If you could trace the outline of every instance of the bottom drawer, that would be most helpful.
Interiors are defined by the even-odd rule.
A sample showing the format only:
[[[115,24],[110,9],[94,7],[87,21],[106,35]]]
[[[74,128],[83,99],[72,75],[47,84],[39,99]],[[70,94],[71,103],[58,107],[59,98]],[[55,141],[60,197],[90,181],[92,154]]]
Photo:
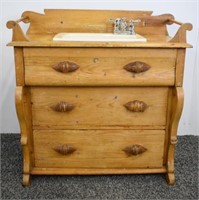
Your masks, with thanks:
[[[64,130],[60,131],[46,130],[35,130],[34,133],[35,167],[56,168],[94,168],[98,169],[103,168],[154,168],[163,166],[163,159],[164,143],[165,131],[161,130],[88,130]]]

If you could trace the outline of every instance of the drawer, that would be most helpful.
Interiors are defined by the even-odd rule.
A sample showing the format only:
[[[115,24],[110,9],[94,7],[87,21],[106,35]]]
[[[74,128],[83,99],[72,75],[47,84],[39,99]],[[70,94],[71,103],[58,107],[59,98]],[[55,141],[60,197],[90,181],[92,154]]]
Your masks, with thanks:
[[[167,87],[92,87],[47,87],[31,87],[31,98],[32,104],[33,126],[34,129],[66,129],[70,128],[74,129],[81,128],[122,128],[139,128],[156,129],[165,128],[166,120],[167,101],[168,89]]]
[[[34,147],[35,167],[56,168],[56,167],[63,168],[124,168],[154,168],[163,166],[163,160],[164,140],[165,132],[162,130],[113,130],[66,130],[34,130]]]
[[[145,48],[147,49],[131,48],[25,48],[24,51],[25,73],[25,85],[52,85],[82,86],[127,86],[144,85],[148,86],[159,85],[174,85],[176,54],[176,49],[153,49]],[[127,69],[123,69],[125,65]]]

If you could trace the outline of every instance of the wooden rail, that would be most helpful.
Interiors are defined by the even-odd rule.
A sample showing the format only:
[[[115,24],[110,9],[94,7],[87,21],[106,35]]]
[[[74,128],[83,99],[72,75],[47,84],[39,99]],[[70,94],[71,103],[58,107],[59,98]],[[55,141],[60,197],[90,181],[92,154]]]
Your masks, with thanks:
[[[25,22],[29,21],[29,18],[27,17],[21,17],[21,18],[15,21],[13,20],[8,21],[6,25],[8,29],[13,29],[16,25],[17,24],[21,22],[21,21]]]
[[[176,19],[169,19],[170,22],[173,23],[180,25],[183,25],[183,23],[175,20]]]

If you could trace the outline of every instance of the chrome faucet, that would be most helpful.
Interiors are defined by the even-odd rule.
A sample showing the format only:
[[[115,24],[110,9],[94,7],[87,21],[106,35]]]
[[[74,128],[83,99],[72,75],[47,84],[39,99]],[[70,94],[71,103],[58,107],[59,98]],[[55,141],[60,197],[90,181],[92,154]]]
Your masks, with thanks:
[[[142,21],[140,20],[131,20],[133,19],[129,20],[128,24],[126,18],[114,18],[116,19],[111,19],[108,21],[114,22],[114,34],[121,34],[130,35],[134,35],[136,34],[134,29],[134,25],[135,23],[139,23]]]
[[[120,31],[122,32],[126,32],[128,27],[126,20],[126,18],[121,18],[120,20],[120,24],[119,28],[120,26]]]

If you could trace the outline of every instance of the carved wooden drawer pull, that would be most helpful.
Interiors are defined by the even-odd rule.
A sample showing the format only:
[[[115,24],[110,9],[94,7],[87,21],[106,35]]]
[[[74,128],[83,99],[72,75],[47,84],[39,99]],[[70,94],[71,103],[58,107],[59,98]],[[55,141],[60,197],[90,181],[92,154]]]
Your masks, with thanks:
[[[78,69],[79,67],[80,66],[72,62],[66,61],[63,62],[61,62],[59,63],[54,65],[53,68],[54,69],[59,72],[66,73],[72,72]]]
[[[55,105],[51,106],[51,107],[54,111],[61,112],[67,112],[72,110],[75,106],[73,104],[66,102],[62,102],[64,101],[60,102]]]
[[[147,104],[142,101],[136,100],[132,101],[131,101],[123,105],[127,108],[125,109],[129,109],[127,110],[134,112],[144,112],[146,110],[147,106]]]
[[[77,150],[76,148],[70,145],[66,144],[61,144],[57,146],[54,148],[55,151],[61,154],[66,155],[70,154]]]
[[[124,69],[130,72],[137,73],[139,73],[144,72],[150,69],[150,66],[147,64],[143,62],[137,61],[136,62],[132,62],[128,64],[123,67]]]
[[[136,144],[134,145],[130,145],[126,147],[123,149],[122,149],[126,154],[131,155],[136,155],[144,153],[144,152],[148,150],[144,147],[140,145]]]

